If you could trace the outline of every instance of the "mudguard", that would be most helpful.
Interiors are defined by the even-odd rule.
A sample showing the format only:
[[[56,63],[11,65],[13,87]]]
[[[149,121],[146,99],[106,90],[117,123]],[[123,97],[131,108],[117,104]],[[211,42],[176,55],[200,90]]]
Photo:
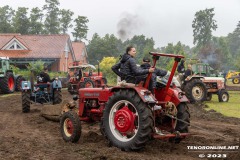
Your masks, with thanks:
[[[114,92],[118,90],[134,90],[137,94],[138,92],[139,97],[141,98],[143,102],[148,103],[155,104],[157,100],[156,99],[149,90],[143,87],[113,87],[112,89],[111,87],[111,92]]]

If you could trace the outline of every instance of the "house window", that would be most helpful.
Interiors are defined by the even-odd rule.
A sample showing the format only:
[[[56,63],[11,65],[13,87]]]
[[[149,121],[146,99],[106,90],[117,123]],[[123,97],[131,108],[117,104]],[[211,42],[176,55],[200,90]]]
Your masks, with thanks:
[[[6,49],[7,50],[24,50],[24,48],[16,41],[14,41],[9,45],[8,46]]]

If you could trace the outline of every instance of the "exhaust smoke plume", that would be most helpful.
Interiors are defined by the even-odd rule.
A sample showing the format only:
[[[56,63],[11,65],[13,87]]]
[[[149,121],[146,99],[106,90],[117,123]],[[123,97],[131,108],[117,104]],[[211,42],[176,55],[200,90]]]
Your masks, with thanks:
[[[143,22],[138,15],[133,15],[129,13],[126,13],[122,14],[121,18],[117,25],[117,33],[119,37],[121,40],[125,40],[132,36],[134,34],[134,30],[135,32],[139,27],[143,25]]]

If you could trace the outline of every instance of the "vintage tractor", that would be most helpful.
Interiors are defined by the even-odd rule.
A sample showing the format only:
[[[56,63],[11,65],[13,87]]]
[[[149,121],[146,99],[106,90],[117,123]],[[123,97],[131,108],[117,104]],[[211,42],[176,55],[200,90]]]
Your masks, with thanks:
[[[6,94],[11,93],[13,93],[15,91],[20,91],[21,89],[21,82],[26,79],[23,76],[19,75],[14,75],[13,71],[10,68],[9,62],[9,58],[7,57],[0,57],[0,88],[1,92]]]
[[[188,135],[188,128],[190,121],[190,115],[187,104],[188,100],[184,94],[172,81],[172,79],[178,63],[183,56],[179,55],[159,53],[149,53],[153,56],[154,68],[157,60],[162,56],[171,57],[175,59],[175,61],[168,81],[164,86],[154,89],[153,93],[148,90],[149,85],[152,75],[153,74],[149,73],[145,82],[144,83],[134,84],[122,82],[118,86],[110,88],[105,87],[99,88],[83,88],[79,89],[79,96],[75,95],[73,99],[78,101],[79,106],[73,105],[69,105],[69,107],[64,109],[60,121],[60,128],[63,139],[67,142],[72,142],[76,143],[79,139],[81,135],[81,121],[90,122],[100,122],[100,132],[106,137],[110,144],[119,148],[125,151],[138,150],[144,147],[152,138],[168,140],[172,142],[178,143]]]
[[[229,95],[227,91],[226,90],[225,83],[225,79],[221,77],[204,77],[202,80],[202,82],[206,85],[207,89],[207,96],[206,100],[209,101],[212,99],[212,94],[217,94],[218,96],[219,103],[220,102],[228,102],[229,98]]]
[[[78,92],[79,88],[92,88],[96,87],[97,88],[107,84],[107,82],[106,78],[103,77],[101,72],[98,69],[98,72],[93,72],[91,71],[97,69],[92,65],[88,64],[84,64],[82,65],[73,66],[69,67],[69,76],[68,89],[69,93],[74,94],[75,94]]]
[[[48,104],[54,104],[52,105],[58,104],[62,102],[62,95],[61,90],[62,86],[61,81],[56,78],[53,82],[49,83],[37,83],[32,86],[34,86],[33,89],[30,81],[22,81],[22,111],[23,113],[27,113],[30,112],[30,105],[33,101],[33,103]]]

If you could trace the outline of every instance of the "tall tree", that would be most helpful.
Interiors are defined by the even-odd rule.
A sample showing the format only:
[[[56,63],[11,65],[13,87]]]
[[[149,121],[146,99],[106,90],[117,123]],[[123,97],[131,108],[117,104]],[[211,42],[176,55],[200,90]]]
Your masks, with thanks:
[[[195,17],[192,24],[193,30],[193,35],[194,39],[193,43],[197,45],[197,48],[200,48],[205,46],[208,45],[212,38],[212,31],[217,29],[216,19],[215,21],[213,18],[215,14],[212,12],[214,12],[214,8],[210,8],[212,9],[199,10],[201,11],[196,12]]]
[[[18,7],[18,11],[17,9],[15,16],[13,18],[13,26],[15,27],[15,31],[16,33],[27,34],[29,33],[29,18],[27,16],[28,12],[28,8],[24,7]]]
[[[75,41],[81,41],[83,39],[87,39],[87,35],[88,29],[87,23],[90,21],[86,18],[88,17],[80,16],[79,16],[73,21],[77,24],[76,25],[74,29],[74,32],[72,32],[73,36],[75,39]]]
[[[100,62],[103,58],[104,57],[119,57],[122,47],[122,42],[119,38],[118,40],[112,33],[111,35],[107,34],[103,37],[101,38],[96,32],[93,36],[91,41],[89,41],[89,43],[87,47],[88,49],[88,56],[90,63],[95,64],[96,64],[98,59]]]
[[[45,0],[46,4],[43,6],[43,10],[46,11],[46,18],[44,23],[45,31],[48,34],[59,34],[60,30],[59,15],[59,10],[58,6],[60,5],[59,0]]]
[[[30,15],[30,19],[29,32],[31,34],[41,34],[43,31],[43,25],[42,21],[43,15],[42,11],[37,7],[36,8],[32,8]]]
[[[239,21],[236,28],[233,32],[234,33],[231,33],[228,35],[230,51],[234,57],[238,52],[238,51],[240,48],[240,21]]]
[[[63,9],[61,10],[60,11],[60,16],[61,14],[60,22],[60,26],[61,32],[65,34],[67,32],[68,28],[72,28],[73,26],[71,23],[72,19],[71,17],[72,17],[74,13],[72,11]]]
[[[12,18],[14,15],[14,10],[10,7],[7,5],[6,6],[0,7],[0,33],[10,33],[14,32],[14,28],[12,26]]]

